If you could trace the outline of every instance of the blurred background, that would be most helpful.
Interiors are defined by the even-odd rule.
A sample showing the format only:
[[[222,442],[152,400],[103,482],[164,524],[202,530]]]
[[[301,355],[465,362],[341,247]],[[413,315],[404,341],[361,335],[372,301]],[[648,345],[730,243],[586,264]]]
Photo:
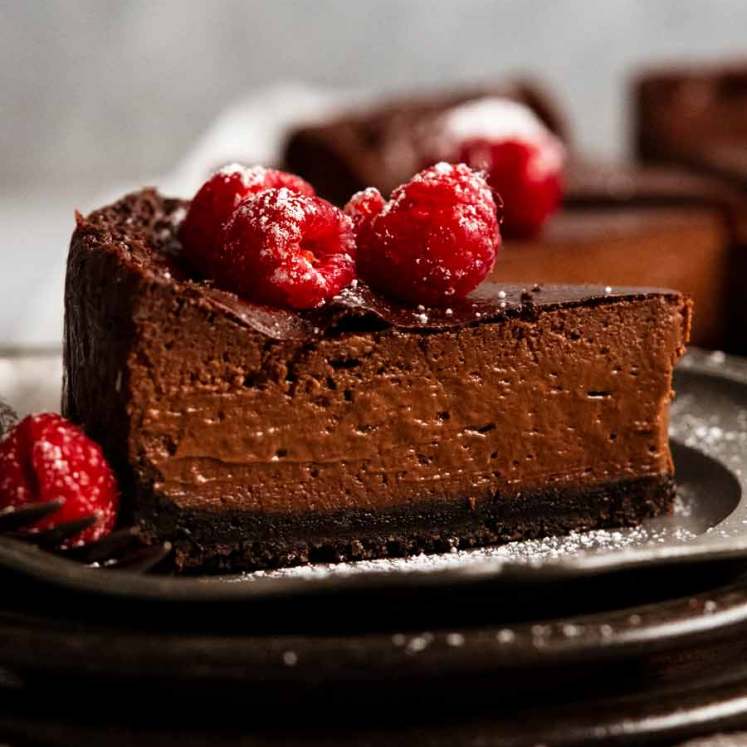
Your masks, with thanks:
[[[146,183],[172,184],[219,115],[257,93],[281,106],[284,90],[320,94],[337,89],[377,93],[527,74],[544,81],[566,110],[577,144],[588,154],[618,159],[629,147],[626,92],[634,71],[653,63],[724,59],[747,52],[747,4],[741,0],[526,0],[519,2],[480,0],[379,0],[375,2],[279,0],[0,0],[0,175],[0,345],[55,345],[61,335],[64,262],[75,209],[86,211],[118,192]],[[266,137],[268,132],[247,129],[247,139]],[[256,142],[258,158],[267,151],[267,142]],[[282,113],[284,117],[303,116],[302,110]]]

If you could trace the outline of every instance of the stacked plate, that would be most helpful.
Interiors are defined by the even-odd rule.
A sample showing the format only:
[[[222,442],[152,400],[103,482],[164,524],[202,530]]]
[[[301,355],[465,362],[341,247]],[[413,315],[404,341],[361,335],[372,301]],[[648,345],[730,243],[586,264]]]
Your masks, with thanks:
[[[0,734],[12,743],[77,744],[232,744],[493,745],[677,742],[690,736],[747,726],[747,364],[719,354],[689,354],[677,375],[678,399],[673,409],[672,436],[680,490],[675,515],[634,530],[604,531],[439,556],[302,568],[229,577],[180,578],[87,566],[11,540],[0,540],[3,594],[0,604]]]

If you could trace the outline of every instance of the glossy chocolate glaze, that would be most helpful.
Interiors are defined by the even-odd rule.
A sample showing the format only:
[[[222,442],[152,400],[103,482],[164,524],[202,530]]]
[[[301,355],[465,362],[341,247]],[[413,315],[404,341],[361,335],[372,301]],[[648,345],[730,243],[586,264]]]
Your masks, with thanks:
[[[670,480],[672,465],[667,443],[667,419],[672,367],[684,348],[690,321],[690,304],[676,291],[625,288],[481,286],[472,297],[447,309],[408,308],[383,298],[358,285],[319,310],[298,313],[258,306],[192,278],[181,265],[174,231],[185,205],[145,190],[80,220],[71,244],[66,291],[65,413],[80,421],[102,443],[132,491],[134,516],[168,505],[185,511],[293,514],[378,510],[454,501],[518,500],[522,492],[610,485],[640,478]]]

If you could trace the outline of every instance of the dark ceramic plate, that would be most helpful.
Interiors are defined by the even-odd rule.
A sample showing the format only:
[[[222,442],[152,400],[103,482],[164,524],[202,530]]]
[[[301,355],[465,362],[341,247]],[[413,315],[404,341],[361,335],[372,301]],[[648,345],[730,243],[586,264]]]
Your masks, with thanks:
[[[0,540],[0,567],[43,581],[48,585],[118,597],[178,602],[209,602],[254,601],[314,595],[394,593],[422,588],[454,587],[488,583],[497,585],[532,584],[591,577],[651,567],[682,565],[747,558],[747,363],[718,353],[707,354],[696,351],[688,355],[676,374],[678,397],[673,406],[671,429],[678,484],[678,502],[674,517],[652,521],[637,529],[592,532],[448,554],[334,565],[319,565],[236,576],[190,578],[110,572],[64,560],[20,543]]]

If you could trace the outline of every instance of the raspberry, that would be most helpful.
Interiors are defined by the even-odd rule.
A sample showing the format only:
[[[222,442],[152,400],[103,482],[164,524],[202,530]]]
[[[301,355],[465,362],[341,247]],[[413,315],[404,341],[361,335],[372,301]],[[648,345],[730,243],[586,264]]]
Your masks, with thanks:
[[[62,523],[96,515],[96,522],[66,542],[64,546],[73,546],[97,540],[109,533],[115,523],[119,497],[115,478],[99,446],[85,435],[81,430],[59,415],[48,413],[27,417],[10,430],[0,443],[0,508],[11,506],[18,507],[31,503],[61,500],[63,504],[56,512],[38,521],[30,531],[49,529]]]
[[[367,229],[373,218],[380,213],[384,206],[385,202],[380,192],[376,188],[370,187],[354,194],[345,206],[343,211],[352,219],[356,238],[359,238],[361,233]]]
[[[433,123],[427,139],[425,164],[437,159],[453,162],[463,162],[475,169],[485,170],[489,184],[502,198],[504,205],[502,229],[505,236],[528,237],[537,233],[550,215],[558,208],[562,195],[562,174],[565,156],[564,147],[529,108],[512,101],[496,98],[485,98],[455,107],[448,111]]]
[[[502,226],[507,237],[526,238],[536,235],[549,217],[558,209],[562,195],[562,185],[560,172],[554,168],[548,168],[544,164],[554,162],[554,156],[546,154],[547,143],[532,143],[513,140],[496,143],[478,140],[463,143],[457,157],[459,161],[466,163],[475,168],[484,169],[491,187],[500,194],[504,203],[504,220]]]
[[[300,309],[317,307],[348,285],[355,277],[355,243],[352,221],[340,210],[321,198],[294,193],[286,188],[268,190],[241,203],[226,226],[224,247],[213,259],[211,274],[219,285],[258,302]]]
[[[440,163],[417,174],[410,182],[397,188],[381,211],[374,215],[359,235],[358,246],[358,268],[362,277],[379,290],[409,302],[443,306],[454,298],[464,297],[480,283],[492,269],[500,242],[496,204],[491,191],[483,177],[466,166]],[[355,205],[349,205],[350,212],[355,210]]]
[[[194,269],[209,277],[214,254],[222,244],[222,231],[237,205],[251,195],[255,195],[266,189],[285,187],[300,194],[314,195],[314,188],[298,176],[260,166],[246,167],[237,164],[231,164],[219,170],[202,186],[193,199],[179,232],[186,260]]]

